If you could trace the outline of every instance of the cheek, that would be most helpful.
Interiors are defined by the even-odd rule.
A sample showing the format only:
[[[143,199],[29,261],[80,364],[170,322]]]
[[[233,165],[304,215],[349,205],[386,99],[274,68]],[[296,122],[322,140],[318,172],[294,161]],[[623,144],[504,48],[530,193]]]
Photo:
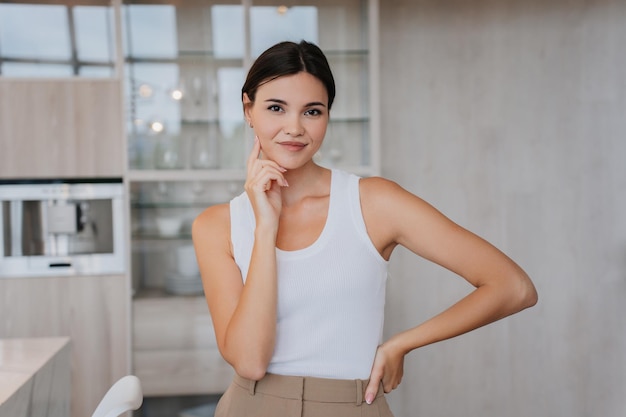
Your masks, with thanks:
[[[323,124],[319,124],[312,127],[309,131],[313,139],[317,142],[322,142],[326,134],[327,130],[327,124],[325,123]]]
[[[257,118],[254,122],[254,129],[258,136],[267,139],[273,138],[280,130],[280,126],[277,124],[265,119],[261,118]]]

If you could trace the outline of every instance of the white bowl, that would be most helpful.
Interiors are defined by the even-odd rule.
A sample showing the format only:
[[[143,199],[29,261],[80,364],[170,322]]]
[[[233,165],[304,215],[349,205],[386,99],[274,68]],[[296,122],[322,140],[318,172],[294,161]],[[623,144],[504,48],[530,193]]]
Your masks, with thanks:
[[[156,219],[157,227],[158,231],[161,236],[176,236],[180,231],[182,225],[183,219],[175,217],[157,217]]]

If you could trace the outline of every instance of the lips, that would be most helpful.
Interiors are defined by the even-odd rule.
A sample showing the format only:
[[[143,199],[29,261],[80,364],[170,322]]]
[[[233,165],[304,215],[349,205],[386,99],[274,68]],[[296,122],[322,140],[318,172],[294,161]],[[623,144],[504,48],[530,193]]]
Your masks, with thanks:
[[[280,145],[291,151],[297,151],[303,149],[306,145],[307,144],[295,141],[287,141],[283,142],[280,142]]]

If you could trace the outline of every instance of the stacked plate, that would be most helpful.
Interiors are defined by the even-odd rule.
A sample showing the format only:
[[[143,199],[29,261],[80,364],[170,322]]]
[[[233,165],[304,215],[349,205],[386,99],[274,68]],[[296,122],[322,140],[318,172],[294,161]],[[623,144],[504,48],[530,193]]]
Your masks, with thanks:
[[[203,293],[203,289],[200,274],[193,276],[182,275],[176,272],[171,272],[166,275],[165,282],[165,288],[167,292],[177,295],[198,295]]]
[[[165,280],[165,290],[173,294],[180,295],[198,295],[203,293],[202,284],[196,259],[193,245],[185,245],[178,248],[176,252],[177,262],[177,270],[167,274]]]

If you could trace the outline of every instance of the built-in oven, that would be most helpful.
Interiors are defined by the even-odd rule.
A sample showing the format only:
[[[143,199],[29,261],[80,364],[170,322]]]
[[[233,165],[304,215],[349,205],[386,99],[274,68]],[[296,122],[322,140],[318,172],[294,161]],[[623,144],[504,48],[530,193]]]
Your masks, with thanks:
[[[35,276],[84,275],[113,274],[122,273],[126,270],[124,226],[124,188],[121,178],[101,178],[97,179],[77,179],[35,180],[23,179],[0,180],[0,278]]]

